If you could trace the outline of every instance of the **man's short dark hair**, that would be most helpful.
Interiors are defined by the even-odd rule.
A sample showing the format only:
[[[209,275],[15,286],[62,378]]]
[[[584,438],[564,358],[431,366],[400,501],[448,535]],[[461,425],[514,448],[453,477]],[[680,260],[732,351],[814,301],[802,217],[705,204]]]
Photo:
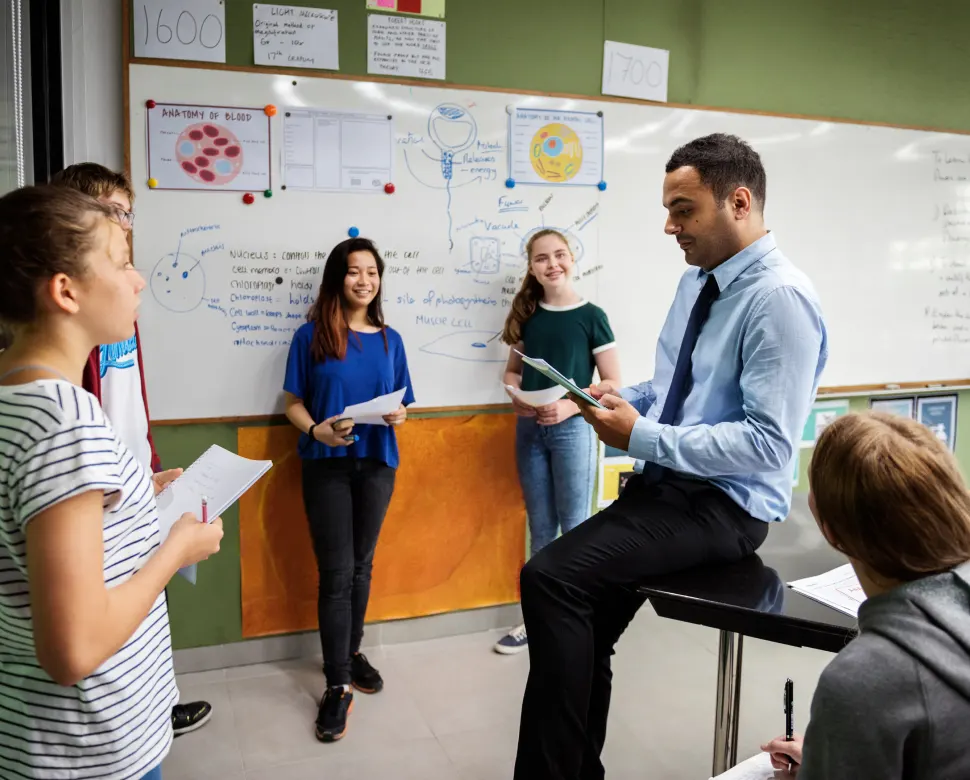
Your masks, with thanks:
[[[749,188],[759,211],[763,210],[766,196],[766,175],[760,156],[742,139],[734,135],[715,133],[694,140],[678,148],[668,160],[665,171],[669,173],[685,166],[692,167],[698,171],[702,183],[710,188],[718,204],[723,204],[739,186]]]

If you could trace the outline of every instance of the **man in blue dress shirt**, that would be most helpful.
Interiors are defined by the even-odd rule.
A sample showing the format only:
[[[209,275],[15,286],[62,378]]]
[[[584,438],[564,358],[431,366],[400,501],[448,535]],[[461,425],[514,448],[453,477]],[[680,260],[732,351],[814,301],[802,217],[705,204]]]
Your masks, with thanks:
[[[755,552],[765,540],[771,523],[784,520],[790,509],[793,457],[827,357],[826,330],[817,296],[809,279],[783,256],[763,219],[767,177],[758,154],[738,137],[716,134],[694,140],[674,152],[666,167],[662,199],[668,214],[664,232],[676,239],[690,267],[681,280],[657,344],[653,380],[623,390],[604,384],[592,389],[606,410],[585,406],[582,413],[604,442],[637,458],[637,473],[612,505],[541,551],[524,568],[521,577],[522,606],[529,638],[530,673],[523,704],[515,779],[520,780],[591,780],[605,777],[600,755],[605,739],[611,688],[610,660],[614,645],[644,601],[635,588],[643,579],[700,565],[731,562]]]

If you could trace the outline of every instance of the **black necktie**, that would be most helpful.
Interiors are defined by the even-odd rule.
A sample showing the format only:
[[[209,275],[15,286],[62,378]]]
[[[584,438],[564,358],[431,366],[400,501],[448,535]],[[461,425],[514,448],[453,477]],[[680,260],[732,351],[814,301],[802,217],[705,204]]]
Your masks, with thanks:
[[[691,388],[690,383],[692,368],[692,354],[702,327],[708,317],[713,303],[720,293],[714,275],[709,275],[691,311],[678,355],[676,364],[662,412],[658,420],[661,425],[671,424],[682,406]]]

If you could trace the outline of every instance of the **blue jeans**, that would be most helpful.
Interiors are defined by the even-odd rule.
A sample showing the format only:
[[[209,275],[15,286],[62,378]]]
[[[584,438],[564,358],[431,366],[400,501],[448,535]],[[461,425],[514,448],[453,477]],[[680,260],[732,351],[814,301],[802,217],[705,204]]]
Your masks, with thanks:
[[[159,765],[144,776],[141,780],[162,780],[161,766]]]
[[[593,430],[581,416],[577,415],[553,426],[540,426],[534,418],[518,418],[516,436],[516,454],[519,478],[525,500],[531,538],[531,552],[532,556],[556,538],[560,530],[565,534],[588,518],[591,508],[598,453],[597,439]]]

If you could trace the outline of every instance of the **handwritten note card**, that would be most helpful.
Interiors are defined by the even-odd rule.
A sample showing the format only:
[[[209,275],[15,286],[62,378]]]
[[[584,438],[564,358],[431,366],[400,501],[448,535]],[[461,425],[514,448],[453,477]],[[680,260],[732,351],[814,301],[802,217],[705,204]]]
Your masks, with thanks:
[[[135,56],[142,57],[220,62],[225,62],[225,7],[222,0],[136,0],[132,4]]]
[[[614,95],[652,101],[666,102],[667,98],[669,51],[648,47],[609,41],[605,41],[602,89],[603,94]]]
[[[254,63],[258,65],[271,65],[291,67],[318,68],[338,70],[338,12],[334,10],[262,4],[253,4]]]
[[[368,21],[369,26],[368,49],[368,73],[373,74],[436,79],[444,80],[445,76],[446,23],[416,18],[370,14]]]
[[[430,17],[445,18],[445,0],[367,0],[367,8],[400,13],[406,13]]]

